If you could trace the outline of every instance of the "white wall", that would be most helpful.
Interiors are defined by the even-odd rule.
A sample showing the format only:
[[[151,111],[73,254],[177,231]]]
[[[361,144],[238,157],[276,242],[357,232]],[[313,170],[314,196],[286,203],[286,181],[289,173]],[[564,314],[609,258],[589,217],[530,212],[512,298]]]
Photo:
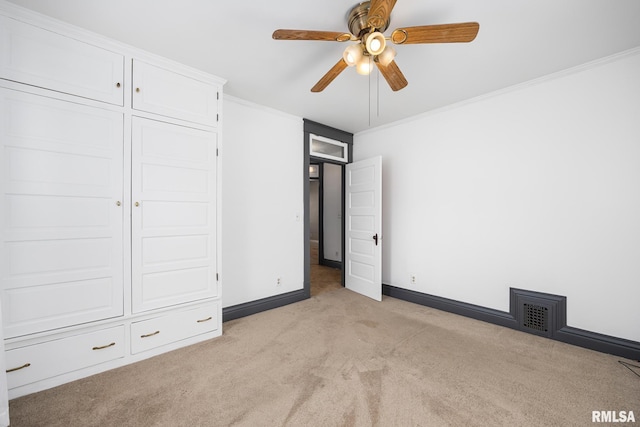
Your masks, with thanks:
[[[355,134],[354,155],[356,160],[383,155],[383,283],[504,311],[509,311],[509,286],[567,296],[567,325],[640,342],[640,117],[640,49],[611,58],[392,126]],[[409,284],[410,273],[418,276],[416,285]]]
[[[222,149],[222,296],[223,306],[227,307],[303,288],[304,271],[303,246],[303,221],[304,217],[303,194],[303,120],[299,118],[230,97],[224,97],[224,125]],[[277,286],[277,277],[281,277],[281,285]]]

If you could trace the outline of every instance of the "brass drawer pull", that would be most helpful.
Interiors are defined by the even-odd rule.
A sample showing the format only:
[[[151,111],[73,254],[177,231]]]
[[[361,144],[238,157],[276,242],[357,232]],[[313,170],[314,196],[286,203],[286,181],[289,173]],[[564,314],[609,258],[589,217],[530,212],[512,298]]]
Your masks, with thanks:
[[[197,323],[200,323],[208,321],[212,319],[212,316],[207,317],[209,318],[197,320]]]
[[[32,365],[29,363],[27,363],[22,366],[14,368],[8,369],[7,368],[6,373],[8,373],[20,370],[28,367]]]
[[[101,346],[99,346],[93,347],[92,350],[99,350],[107,348],[115,345],[117,343],[113,342],[107,345]]]
[[[153,336],[158,334],[161,332],[158,330],[154,332],[149,334],[141,335],[141,338],[145,338]]]

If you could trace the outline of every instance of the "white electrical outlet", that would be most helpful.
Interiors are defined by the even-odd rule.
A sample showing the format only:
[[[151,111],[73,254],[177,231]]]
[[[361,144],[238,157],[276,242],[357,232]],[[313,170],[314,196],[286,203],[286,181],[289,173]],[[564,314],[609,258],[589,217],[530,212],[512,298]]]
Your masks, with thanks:
[[[281,286],[282,282],[282,281],[281,277],[277,277],[276,282],[276,286],[279,287]]]
[[[417,278],[415,274],[411,274],[410,277],[410,283],[412,284],[416,284],[417,282]]]

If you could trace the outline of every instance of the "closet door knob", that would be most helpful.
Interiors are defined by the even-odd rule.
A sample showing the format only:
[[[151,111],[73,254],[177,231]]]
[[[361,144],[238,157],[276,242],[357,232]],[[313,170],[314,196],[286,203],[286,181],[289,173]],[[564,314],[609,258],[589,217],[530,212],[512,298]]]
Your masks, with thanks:
[[[121,202],[119,201],[117,201],[116,204],[117,206],[121,206]]]
[[[136,208],[137,207],[139,207],[139,203],[137,200],[135,203]]]
[[[140,88],[136,88],[136,92],[139,93],[140,92]]]
[[[121,83],[119,81],[116,85],[117,88],[120,88],[121,87]]]

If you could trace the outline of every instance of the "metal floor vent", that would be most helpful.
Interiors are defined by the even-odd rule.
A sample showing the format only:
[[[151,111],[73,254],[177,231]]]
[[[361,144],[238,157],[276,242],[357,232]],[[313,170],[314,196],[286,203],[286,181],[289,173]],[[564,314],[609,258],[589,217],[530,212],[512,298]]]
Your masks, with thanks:
[[[519,330],[551,338],[554,336],[555,332],[566,326],[566,297],[512,288],[511,289],[511,312],[516,319]]]

